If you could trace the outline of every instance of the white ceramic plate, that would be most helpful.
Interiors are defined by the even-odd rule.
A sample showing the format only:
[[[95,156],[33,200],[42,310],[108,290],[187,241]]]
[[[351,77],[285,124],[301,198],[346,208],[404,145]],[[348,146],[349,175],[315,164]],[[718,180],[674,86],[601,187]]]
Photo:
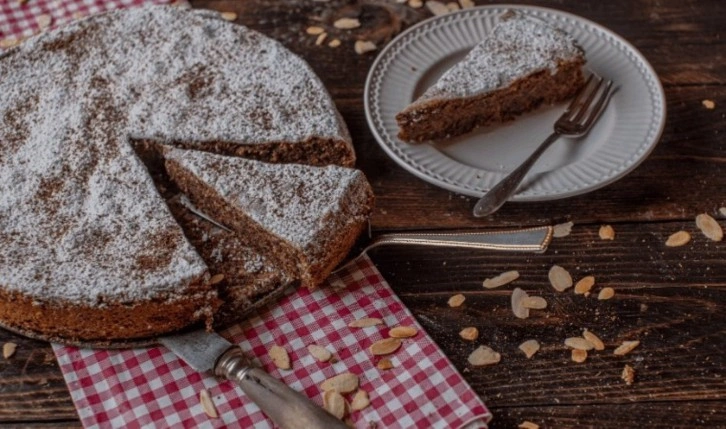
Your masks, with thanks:
[[[381,52],[369,72],[364,97],[367,118],[374,135],[383,148],[398,164],[427,182],[458,193],[479,197],[514,169],[552,132],[552,125],[564,109],[564,105],[546,107],[503,125],[478,129],[467,135],[436,143],[412,145],[399,140],[395,115],[432,85],[444,71],[463,58],[470,49],[485,37],[502,14],[513,8],[541,18],[573,35],[586,52],[587,68],[604,77],[613,79],[619,88],[600,120],[586,137],[578,140],[560,139],[538,161],[513,199],[519,201],[539,201],[568,197],[588,192],[614,182],[634,169],[651,151],[659,139],[665,123],[665,101],[662,87],[654,71],[643,56],[629,43],[604,27],[572,14],[545,8],[508,5],[496,5],[463,10],[424,21],[402,33]]]

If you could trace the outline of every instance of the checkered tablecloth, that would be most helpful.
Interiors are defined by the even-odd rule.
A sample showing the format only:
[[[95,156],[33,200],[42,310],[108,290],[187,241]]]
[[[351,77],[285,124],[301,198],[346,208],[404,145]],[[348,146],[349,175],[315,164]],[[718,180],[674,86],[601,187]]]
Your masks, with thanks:
[[[261,310],[248,321],[221,333],[233,343],[237,343],[269,373],[322,405],[320,385],[325,379],[344,372],[352,372],[360,377],[360,387],[369,393],[371,405],[361,411],[352,413],[351,418],[357,428],[477,428],[484,428],[491,415],[484,404],[404,306],[367,257],[361,257],[330,278],[327,285],[315,291],[300,289],[289,294],[279,302]],[[223,382],[196,372],[163,347],[117,351],[84,349],[54,345],[57,358],[84,427],[273,427],[260,410],[231,382]],[[418,336],[405,340],[401,348],[389,357],[395,368],[387,370],[377,369],[377,360],[367,350],[373,342],[386,337],[388,328],[408,324],[419,329]],[[268,355],[269,348],[275,344],[285,347],[291,357],[292,370],[278,370]],[[339,360],[334,363],[319,363],[306,349],[312,343],[327,347]],[[203,388],[209,390],[219,413],[219,418],[211,419],[203,412],[198,395]],[[347,327],[350,322],[365,317],[376,317],[384,320],[384,325],[362,329]]]

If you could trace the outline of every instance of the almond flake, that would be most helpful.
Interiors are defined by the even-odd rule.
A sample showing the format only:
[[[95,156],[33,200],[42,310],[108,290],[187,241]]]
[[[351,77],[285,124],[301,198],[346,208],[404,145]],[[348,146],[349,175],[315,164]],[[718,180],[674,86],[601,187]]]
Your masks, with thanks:
[[[530,421],[524,421],[518,425],[518,428],[521,429],[539,429],[540,426]]]
[[[374,43],[370,41],[359,40],[355,42],[354,47],[355,52],[360,55],[364,54],[368,52],[373,51],[377,49],[377,47]]]
[[[604,240],[614,240],[615,236],[615,232],[612,226],[610,225],[602,225],[599,230],[599,237]]]
[[[462,339],[470,341],[473,341],[477,339],[479,335],[479,330],[475,327],[467,327],[463,329],[462,329],[459,334]]]
[[[341,45],[341,41],[338,39],[332,39],[328,44],[329,47],[334,48],[335,48]]]
[[[325,380],[320,387],[322,391],[336,391],[343,394],[350,393],[358,389],[359,384],[359,380],[358,376],[347,371],[346,373],[342,373]]]
[[[0,49],[9,49],[14,47],[20,44],[21,40],[16,38],[7,38],[5,39],[1,39],[0,42]]]
[[[225,278],[224,274],[216,274],[210,278],[209,283],[210,285],[214,285],[219,283]]]
[[[635,377],[635,371],[631,366],[626,364],[623,369],[621,376],[621,377],[625,382],[627,385],[631,385],[634,381]]]
[[[547,306],[547,301],[543,297],[535,296],[529,296],[522,301],[522,305],[526,308],[531,309],[545,309]]]
[[[377,356],[390,354],[396,351],[401,345],[401,340],[397,338],[387,338],[378,341],[374,343],[370,346],[369,350],[372,354]]]
[[[423,5],[423,1],[421,0],[409,0],[408,3],[409,6],[416,9],[421,8]]]
[[[569,221],[569,222],[558,224],[553,227],[553,238],[559,238],[568,236],[571,232],[572,227],[575,226],[573,222]]]
[[[430,0],[425,3],[426,6],[433,15],[438,16],[446,14],[450,12],[446,5],[438,1]]]
[[[462,8],[464,9],[471,8],[475,7],[476,5],[473,0],[459,0],[459,4],[460,3]]]
[[[12,342],[8,342],[3,344],[2,354],[4,359],[8,359],[14,355],[16,351],[17,347],[17,344]]]
[[[289,356],[287,352],[284,348],[277,345],[273,345],[268,352],[268,354],[277,368],[286,370],[291,368],[291,364]]]
[[[324,28],[317,26],[311,26],[306,29],[306,33],[309,35],[317,35],[321,34],[325,32]]]
[[[221,15],[222,19],[226,20],[231,22],[236,20],[237,19],[237,15],[235,12],[231,12],[227,11],[229,12],[222,12]]]
[[[564,343],[568,347],[579,350],[590,350],[594,348],[593,344],[584,338],[580,337],[570,337],[565,340]]]
[[[323,44],[327,36],[327,33],[322,33],[321,34],[320,33],[316,39],[315,44],[315,45],[319,46]]]
[[[490,365],[498,363],[501,359],[501,355],[489,347],[484,345],[480,346],[469,355],[468,360],[469,363],[474,366],[481,366]]]
[[[706,237],[713,241],[717,242],[722,241],[723,237],[723,231],[721,227],[715,219],[706,213],[701,213],[696,218],[696,225]]]
[[[702,103],[705,108],[711,110],[715,108],[715,102],[711,100],[707,99],[703,99],[705,100],[702,100]]]
[[[615,292],[613,288],[609,287],[605,287],[599,292],[598,296],[598,300],[607,300],[611,298],[615,295]]]
[[[665,244],[669,247],[679,247],[684,245],[688,243],[691,238],[690,234],[686,231],[679,231],[669,236]]]
[[[42,14],[44,15],[39,15],[36,19],[37,24],[41,30],[48,28],[51,24],[53,20],[52,16],[47,14]]]
[[[515,269],[510,271],[504,272],[492,278],[488,278],[484,280],[483,285],[484,288],[491,289],[499,287],[507,284],[519,278],[519,273]]]
[[[314,358],[320,362],[325,362],[329,361],[332,357],[332,353],[326,348],[315,344],[310,344],[307,348],[310,353]]]
[[[74,20],[83,18],[86,16],[83,12],[75,11],[77,12],[73,12],[71,16]],[[174,6],[173,4],[172,6]]]
[[[447,2],[446,5],[447,9],[451,12],[457,11],[461,9],[461,8],[458,3],[454,2]]]
[[[337,19],[333,24],[335,28],[347,30],[357,28],[361,25],[359,20],[355,18],[344,18]]]
[[[588,342],[592,344],[594,349],[599,351],[604,350],[605,346],[601,339],[595,335],[595,334],[588,330],[584,330],[583,333],[583,338],[587,340]]]
[[[389,337],[396,338],[409,338],[415,336],[417,332],[416,328],[409,326],[398,326],[389,330]]]
[[[524,306],[523,302],[529,295],[523,290],[519,288],[515,288],[512,293],[511,298],[511,304],[512,310],[515,316],[522,319],[525,319],[529,317],[529,309]]]
[[[548,276],[550,282],[553,288],[560,292],[562,292],[569,288],[573,286],[573,281],[571,276],[567,270],[562,267],[558,265],[553,265],[549,271]]]
[[[571,353],[571,359],[573,362],[580,363],[584,363],[587,358],[588,354],[586,350],[577,349],[573,349]]]
[[[363,409],[369,406],[370,402],[368,394],[365,390],[359,389],[354,396],[350,404],[351,411],[358,411]]]
[[[346,406],[346,402],[342,395],[338,392],[333,390],[323,392],[323,400],[324,408],[331,414],[337,418],[341,419],[345,416]]]
[[[726,207],[720,207],[719,209],[719,213],[722,214],[720,215],[726,217]]]
[[[451,307],[460,307],[464,302],[466,298],[463,294],[457,294],[452,296],[451,296],[448,301],[448,305]]]
[[[640,342],[636,340],[634,341],[623,341],[621,345],[614,350],[614,355],[621,356],[628,354],[630,352],[640,344]]]
[[[584,277],[575,284],[574,290],[576,294],[588,294],[595,283],[595,279],[593,275]]]
[[[211,418],[218,418],[219,416],[215,405],[209,393],[205,388],[200,391],[199,397],[200,403],[206,415]]]
[[[379,361],[376,365],[378,369],[385,370],[392,369],[393,365],[390,359],[384,358]]]
[[[382,320],[378,318],[362,318],[349,323],[348,326],[352,328],[365,328],[378,325],[383,324]]]
[[[526,341],[519,345],[519,349],[525,354],[528,359],[532,357],[536,353],[540,350],[540,343],[536,340],[532,339]]]

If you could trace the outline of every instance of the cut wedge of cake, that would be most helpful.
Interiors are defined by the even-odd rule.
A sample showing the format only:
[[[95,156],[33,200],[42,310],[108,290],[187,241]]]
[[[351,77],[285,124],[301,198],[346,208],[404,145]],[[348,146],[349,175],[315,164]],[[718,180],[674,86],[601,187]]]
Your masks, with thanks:
[[[518,12],[510,11],[502,16],[487,38],[474,47],[463,60],[450,69],[426,92],[396,116],[399,127],[399,139],[413,143],[446,138],[464,134],[475,128],[514,119],[519,114],[530,111],[543,104],[552,104],[572,97],[584,84],[582,68],[585,62],[584,53],[570,35],[538,18]]]
[[[218,221],[237,232],[246,234],[249,243],[270,259],[280,261],[285,270],[300,278],[303,285],[314,287],[321,283],[333,269],[347,254],[356,239],[365,226],[372,207],[373,194],[364,174],[358,170],[337,166],[318,167],[295,164],[273,164],[197,151],[166,148],[164,152],[167,170],[171,178],[191,199],[199,209],[211,215]]]

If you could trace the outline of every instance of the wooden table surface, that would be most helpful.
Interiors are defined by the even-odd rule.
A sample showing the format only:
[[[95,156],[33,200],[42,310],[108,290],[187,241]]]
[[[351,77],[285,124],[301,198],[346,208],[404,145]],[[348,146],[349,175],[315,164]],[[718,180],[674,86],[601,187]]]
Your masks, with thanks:
[[[666,91],[668,118],[663,136],[652,154],[632,173],[617,182],[587,195],[549,202],[509,204],[492,216],[477,220],[470,215],[474,200],[433,187],[403,170],[384,154],[368,129],[363,110],[363,85],[375,53],[356,55],[352,45],[357,38],[373,40],[381,46],[402,29],[431,15],[425,8],[414,9],[391,0],[244,0],[199,0],[193,6],[237,12],[238,21],[280,41],[309,62],[327,86],[352,133],[361,167],[373,185],[378,199],[372,222],[374,233],[409,230],[491,229],[575,222],[571,235],[554,240],[547,252],[539,255],[418,248],[383,248],[371,256],[400,297],[494,413],[492,428],[510,428],[527,419],[549,428],[580,427],[616,428],[633,427],[663,428],[726,427],[726,380],[723,375],[726,334],[726,242],[711,242],[700,233],[693,220],[700,213],[709,213],[726,226],[718,208],[726,206],[726,39],[723,28],[726,17],[726,3],[719,0],[612,0],[605,2],[546,0],[525,3],[562,9],[600,23],[626,38],[645,55],[657,72]],[[78,427],[79,420],[49,344],[25,339],[0,330],[0,342],[17,342],[17,353],[10,360],[0,360],[0,427],[32,424],[47,427]],[[537,291],[549,301],[549,308],[525,320],[515,319],[508,305],[512,287],[484,290],[481,280],[512,268],[520,271],[519,287]],[[575,279],[594,274],[598,287],[612,286],[617,294],[607,302],[552,290],[547,281],[547,271],[554,263],[568,268]],[[465,360],[475,346],[460,339],[457,332],[465,326],[479,327],[480,341],[503,353],[499,365],[471,369]],[[317,45],[304,29],[322,22],[326,27],[341,16],[357,16],[363,27],[335,33],[343,42],[337,49]],[[587,327],[605,340],[608,350],[592,354],[584,364],[572,363],[562,340],[580,334]],[[678,230],[690,231],[693,240],[684,247],[668,248],[664,244],[667,237]],[[544,348],[529,361],[517,348],[523,340],[537,338]],[[624,357],[613,356],[612,349],[623,340],[640,340],[642,345]],[[612,224],[617,235],[613,241],[600,240],[597,232],[602,224]],[[464,293],[468,299],[461,309],[448,308],[446,299],[456,293]],[[627,386],[620,378],[625,363],[636,369],[635,383]],[[701,101],[714,100],[715,109],[707,109]]]

